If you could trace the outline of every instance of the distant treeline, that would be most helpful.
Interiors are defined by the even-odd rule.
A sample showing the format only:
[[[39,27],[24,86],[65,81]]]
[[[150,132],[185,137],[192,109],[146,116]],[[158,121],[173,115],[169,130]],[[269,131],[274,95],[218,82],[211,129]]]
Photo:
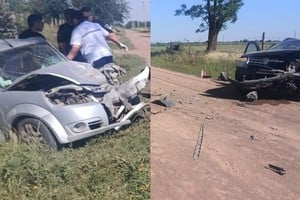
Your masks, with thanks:
[[[209,42],[207,41],[203,42],[159,42],[151,43],[151,45],[158,46],[164,46],[172,44],[179,44],[195,46],[200,45],[206,44]],[[229,41],[223,42],[224,41],[219,41],[218,44],[222,44],[224,45],[228,44],[232,45],[236,44],[247,43],[250,41],[254,41],[260,43],[263,41],[259,40],[248,40],[244,39],[246,40],[233,41]],[[268,43],[276,43],[280,41],[278,40],[266,40],[263,42]]]
[[[127,29],[134,28],[145,28],[150,29],[151,25],[151,22],[149,21],[130,21],[125,24],[125,28],[129,28]]]

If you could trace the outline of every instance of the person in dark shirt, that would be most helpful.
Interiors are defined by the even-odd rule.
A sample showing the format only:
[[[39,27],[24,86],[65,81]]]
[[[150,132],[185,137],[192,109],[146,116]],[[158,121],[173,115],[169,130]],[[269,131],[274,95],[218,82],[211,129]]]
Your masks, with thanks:
[[[57,39],[58,47],[61,53],[62,53],[65,55],[68,53],[71,47],[70,42],[71,35],[74,28],[74,25],[70,17],[75,10],[73,9],[68,9],[66,10],[65,10],[64,14],[66,22],[64,24],[60,25],[57,34]]]
[[[44,27],[44,24],[42,16],[38,14],[30,14],[27,19],[28,29],[24,31],[19,35],[19,39],[23,39],[31,37],[42,37],[43,39],[47,39],[39,32],[43,32],[42,31]]]
[[[75,25],[72,19],[71,19],[74,14],[75,10],[73,9],[68,9],[66,10],[65,10],[64,14],[66,21],[64,24],[60,25],[57,34],[57,40],[59,51],[65,55],[67,55],[71,49],[73,47],[70,45],[70,41],[73,29],[75,28]],[[74,59],[74,60],[84,62],[86,61],[80,52]]]

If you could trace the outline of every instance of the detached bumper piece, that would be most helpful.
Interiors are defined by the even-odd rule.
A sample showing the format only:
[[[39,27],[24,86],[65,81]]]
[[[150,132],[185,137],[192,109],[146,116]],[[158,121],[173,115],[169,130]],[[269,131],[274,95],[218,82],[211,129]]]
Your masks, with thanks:
[[[258,99],[258,90],[265,89],[271,89],[277,91],[284,92],[281,94],[289,94],[287,95],[294,94],[299,95],[300,87],[300,72],[282,72],[278,73],[278,72],[275,74],[271,74],[275,76],[250,80],[239,81],[235,80],[229,78],[230,82],[238,88],[244,93],[246,94],[246,99],[250,101],[254,101]]]
[[[296,73],[284,72],[285,73],[276,74],[275,76],[257,79],[252,80],[248,80],[240,81],[234,80],[230,78],[229,79],[231,83],[242,89],[251,90],[256,90],[273,86],[274,82],[287,82],[293,80],[300,80],[300,72]]]
[[[126,122],[124,121],[130,121],[129,119],[139,112],[140,110],[144,108],[147,104],[143,102],[142,102],[138,104],[133,107],[133,109],[128,112],[120,121],[120,123]],[[121,124],[121,125],[114,128],[117,131],[119,131],[123,125],[124,124]]]

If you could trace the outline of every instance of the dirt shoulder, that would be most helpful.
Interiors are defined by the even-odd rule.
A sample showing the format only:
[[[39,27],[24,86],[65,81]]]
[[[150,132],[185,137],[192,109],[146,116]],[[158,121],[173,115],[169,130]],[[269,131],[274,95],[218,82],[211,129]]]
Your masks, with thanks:
[[[284,100],[262,100],[252,104],[239,101],[239,97],[233,86],[217,83],[210,80],[168,71],[152,67],[151,90],[152,99],[159,98],[160,95],[164,95],[177,104],[173,107],[167,108],[152,103],[151,108],[152,112],[151,120],[151,200],[172,199],[273,199],[300,199],[300,102],[296,102]],[[193,155],[202,124],[204,124],[203,139],[199,159],[194,159]],[[284,168],[286,174],[280,175],[269,169],[269,164]]]
[[[118,54],[130,54],[137,55],[145,59],[146,63],[150,65],[150,33],[139,32],[137,31],[126,29],[124,29],[125,31],[126,36],[131,42],[134,46],[135,47],[131,49],[130,48],[128,52],[123,52],[119,50],[115,50],[114,52]]]
[[[237,199],[266,199],[275,200],[287,199],[296,200],[300,199],[300,102],[296,102],[284,100],[262,100],[254,104],[240,102],[236,90],[229,85],[224,85],[209,80],[177,73],[152,67],[151,86],[152,99],[158,98],[162,95],[175,102],[175,106],[168,108],[153,104],[151,106],[152,113],[151,118],[151,200],[178,199],[226,199],[230,200]],[[127,36],[136,47],[128,52],[145,58],[150,64],[150,39],[149,34],[127,31]],[[194,159],[193,155],[202,124],[204,124],[203,139],[199,159]],[[269,164],[284,168],[285,172],[282,176],[267,168]]]

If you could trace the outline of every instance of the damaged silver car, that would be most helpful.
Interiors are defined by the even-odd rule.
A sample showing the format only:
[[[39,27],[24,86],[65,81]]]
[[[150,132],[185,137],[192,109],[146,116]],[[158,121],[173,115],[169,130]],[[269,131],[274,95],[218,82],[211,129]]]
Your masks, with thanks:
[[[149,79],[150,68],[146,66],[140,74],[121,84],[119,83],[118,78],[125,71],[121,68],[113,64],[106,65],[101,71],[93,68],[90,64],[71,61],[67,60],[60,52],[44,40],[36,38],[21,40],[14,39],[0,40],[0,136],[8,138],[10,130],[14,130],[20,140],[27,142],[34,140],[38,140],[48,145],[54,149],[58,149],[66,144],[96,135],[100,134],[112,129],[118,130],[123,126],[131,123],[131,119],[141,110],[145,107],[146,103],[142,102],[137,93],[144,87]]]

